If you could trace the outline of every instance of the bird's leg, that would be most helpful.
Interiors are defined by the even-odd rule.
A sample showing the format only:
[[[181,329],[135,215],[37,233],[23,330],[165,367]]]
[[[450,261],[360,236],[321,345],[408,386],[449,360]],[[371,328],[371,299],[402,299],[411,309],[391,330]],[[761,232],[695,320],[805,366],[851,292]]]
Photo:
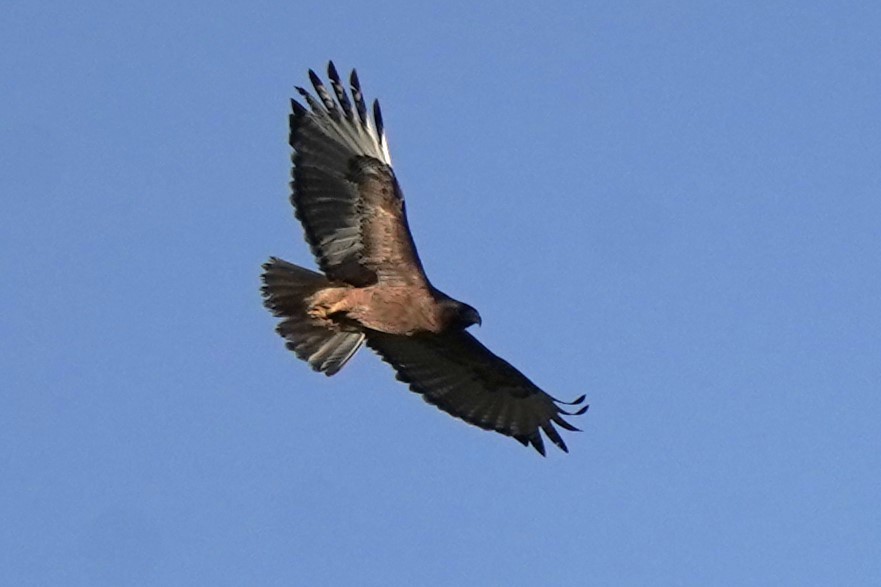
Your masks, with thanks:
[[[307,314],[314,320],[326,323],[331,323],[333,322],[331,317],[335,314],[339,314],[347,312],[351,307],[346,298],[349,288],[331,287],[320,290],[311,296],[307,310]]]

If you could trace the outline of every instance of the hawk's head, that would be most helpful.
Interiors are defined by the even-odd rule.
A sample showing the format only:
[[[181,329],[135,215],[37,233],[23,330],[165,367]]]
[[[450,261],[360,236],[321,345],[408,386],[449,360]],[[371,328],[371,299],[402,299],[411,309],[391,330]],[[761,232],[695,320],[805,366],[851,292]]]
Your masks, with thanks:
[[[479,313],[476,309],[469,305],[452,299],[448,299],[443,302],[445,320],[448,327],[465,329],[475,324],[481,325],[482,321]]]

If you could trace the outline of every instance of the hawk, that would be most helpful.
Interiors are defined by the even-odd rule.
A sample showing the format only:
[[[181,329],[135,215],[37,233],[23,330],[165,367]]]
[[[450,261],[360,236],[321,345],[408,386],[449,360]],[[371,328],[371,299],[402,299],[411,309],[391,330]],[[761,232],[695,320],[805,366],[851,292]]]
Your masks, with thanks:
[[[264,306],[281,319],[276,329],[290,350],[316,370],[329,376],[337,373],[364,343],[395,369],[397,377],[427,402],[468,423],[506,435],[546,455],[541,432],[565,453],[569,450],[554,425],[576,432],[562,415],[577,416],[587,411],[583,395],[571,402],[562,402],[544,392],[513,366],[490,351],[466,330],[482,321],[476,309],[436,289],[426,276],[408,225],[404,197],[393,170],[379,104],[374,100],[370,117],[356,71],[352,70],[348,92],[332,62],[328,66],[329,90],[314,71],[308,71],[315,95],[300,87],[296,88],[304,103],[291,99],[289,143],[293,150],[292,194],[290,199],[321,274],[273,257],[262,268]],[[561,405],[577,406],[566,412]]]

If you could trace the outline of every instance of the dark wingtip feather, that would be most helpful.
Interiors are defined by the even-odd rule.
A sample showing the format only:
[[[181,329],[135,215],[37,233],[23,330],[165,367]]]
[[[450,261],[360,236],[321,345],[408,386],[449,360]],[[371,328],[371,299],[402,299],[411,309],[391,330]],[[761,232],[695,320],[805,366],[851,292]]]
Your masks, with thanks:
[[[580,432],[581,430],[563,419],[558,414],[552,418],[553,422],[565,429],[571,431],[576,432]]]
[[[551,441],[558,447],[565,452],[568,453],[568,449],[565,443],[551,422],[548,422],[542,425],[542,429]]]
[[[570,416],[579,416],[585,413],[588,409],[590,405],[586,405],[575,411],[570,411],[559,409],[560,413]]]
[[[310,68],[309,73],[310,81],[328,113],[332,115],[338,115],[336,105],[330,95],[319,76]]]
[[[586,398],[586,394],[583,394],[574,400],[570,401],[564,401],[557,398],[551,396],[553,400],[557,403],[565,405],[579,405],[584,402]]]
[[[311,83],[315,86],[317,91],[317,86],[323,86],[323,84],[319,77],[314,70],[310,68],[308,71],[308,73]]]
[[[306,108],[300,103],[296,99],[291,98],[291,106],[293,114],[299,117],[303,116],[308,112]]]
[[[330,78],[332,87],[339,103],[343,110],[348,120],[354,120],[354,115],[348,95],[341,82],[340,77],[336,68],[332,61],[329,61],[328,66],[328,77]]]
[[[357,72],[354,68],[350,75],[350,85],[357,112],[362,126],[367,126],[367,108],[364,99],[363,94]]]
[[[377,134],[381,143],[384,142],[384,125],[380,106],[378,100],[374,100],[373,105],[373,109],[374,119],[376,126]]]
[[[311,109],[316,112],[322,112],[322,107],[307,90],[302,87],[298,86],[294,89],[304,98]]]
[[[546,457],[546,453],[544,443],[537,429],[529,438],[530,444],[538,451],[541,456]]]

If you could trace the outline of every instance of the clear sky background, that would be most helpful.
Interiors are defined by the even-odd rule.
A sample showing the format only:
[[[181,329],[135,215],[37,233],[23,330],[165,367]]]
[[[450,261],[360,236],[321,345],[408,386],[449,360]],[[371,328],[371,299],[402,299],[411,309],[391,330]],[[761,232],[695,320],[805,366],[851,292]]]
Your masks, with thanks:
[[[880,585],[881,571],[881,6],[876,2],[444,2],[20,3],[4,3],[0,34],[0,584],[17,586],[326,585]],[[585,432],[565,435],[572,454],[551,450],[546,460],[509,439],[465,425],[421,401],[367,350],[331,380],[316,374],[286,351],[259,296],[259,266],[270,254],[313,266],[288,202],[287,98],[332,57],[343,71],[357,66],[368,97],[380,97],[417,244],[433,283],[482,311],[479,339],[557,397],[587,394],[592,409],[576,422]]]

